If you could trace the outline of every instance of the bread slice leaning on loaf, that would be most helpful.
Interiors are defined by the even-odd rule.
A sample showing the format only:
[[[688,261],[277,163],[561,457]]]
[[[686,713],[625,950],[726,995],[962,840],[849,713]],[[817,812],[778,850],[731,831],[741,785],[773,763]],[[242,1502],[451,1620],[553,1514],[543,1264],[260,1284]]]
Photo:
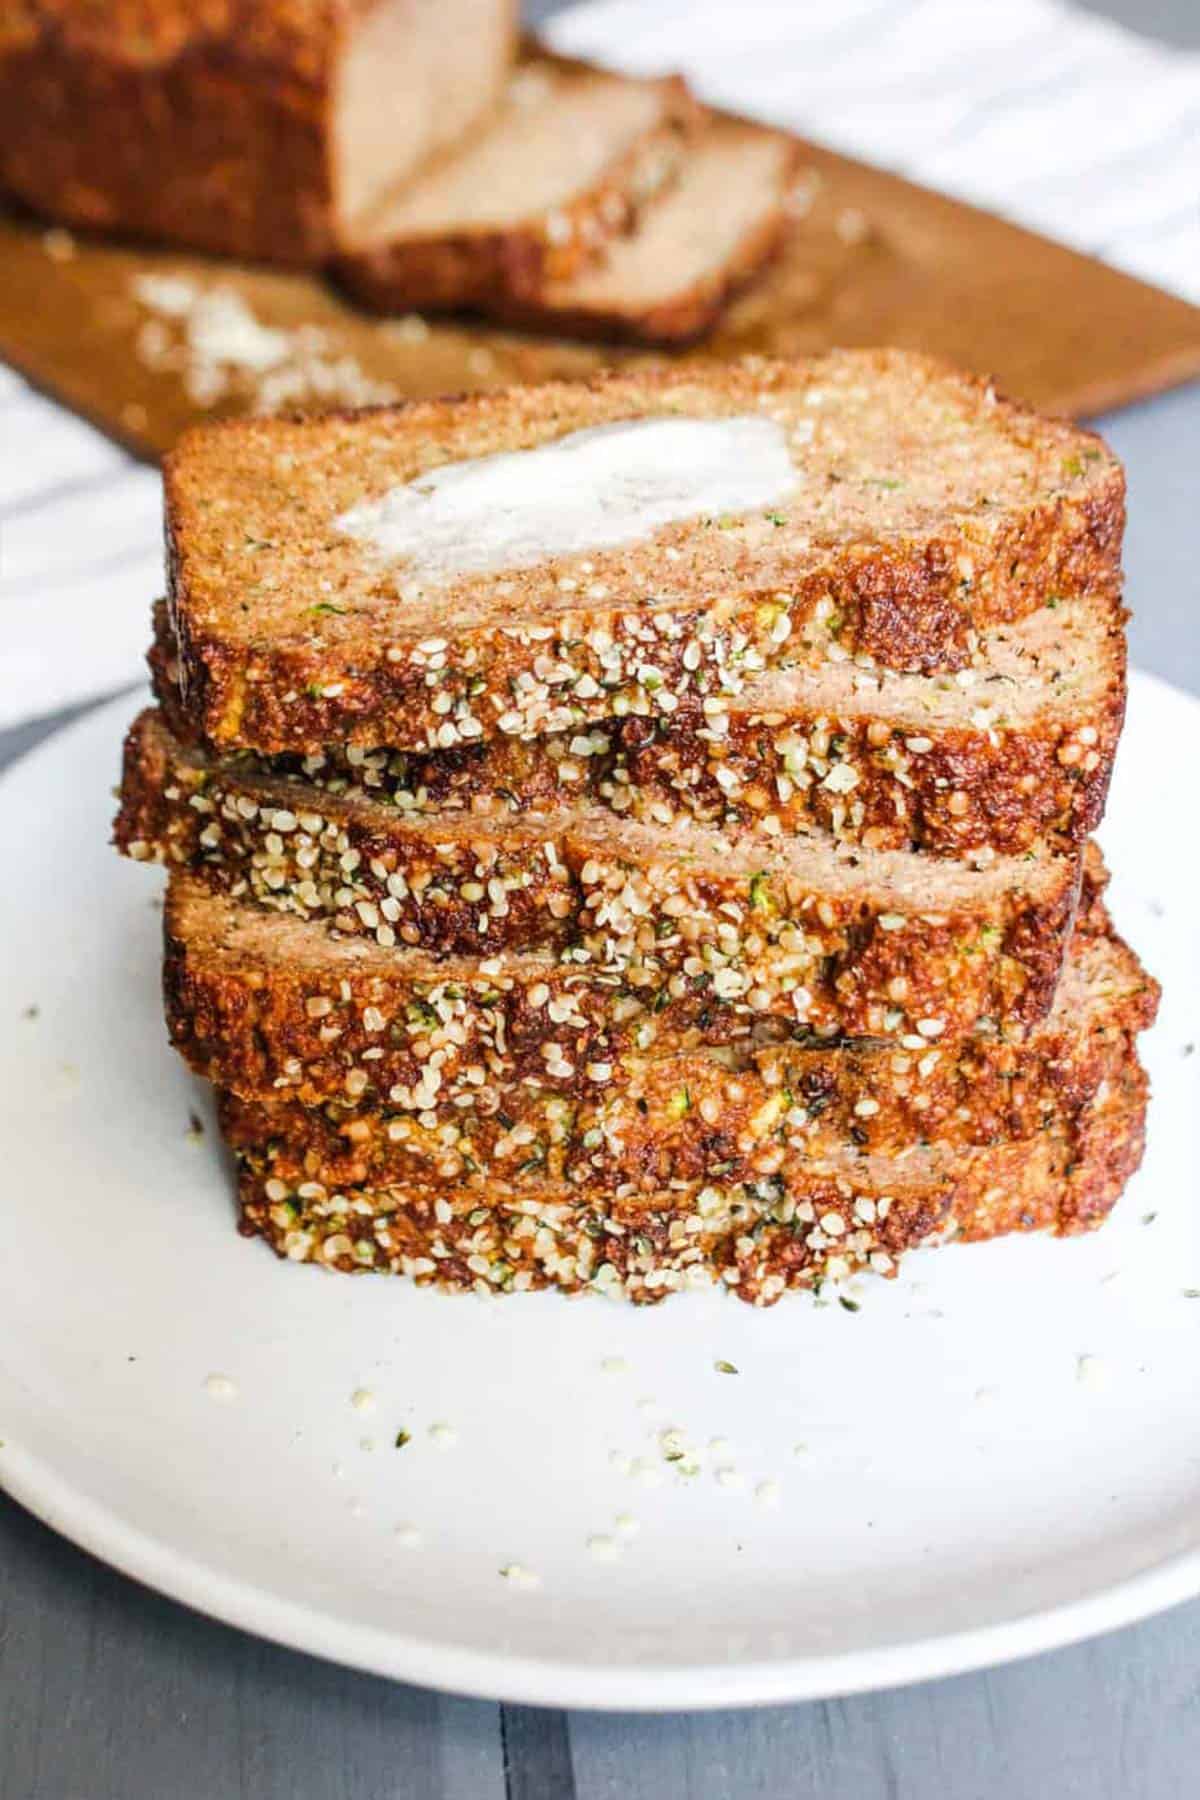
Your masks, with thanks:
[[[609,242],[632,227],[648,203],[676,178],[700,113],[680,80],[639,81],[580,66],[531,60],[514,73],[504,101],[484,130],[356,220],[338,263],[339,274],[356,297],[380,312],[485,307],[506,299],[534,303],[549,282],[569,277],[603,254]]]
[[[630,236],[611,242],[604,256],[574,273],[550,280],[536,293],[511,295],[499,287],[484,299],[482,309],[510,322],[566,336],[678,346],[700,338],[711,329],[730,300],[757,275],[782,244],[793,221],[789,203],[801,162],[801,147],[786,135],[736,120],[716,118],[690,150],[672,187],[640,218]]]
[[[516,0],[327,0],[321,4],[247,0],[235,6],[203,6],[172,0],[131,7],[30,0],[0,12],[0,185],[38,211],[66,222],[248,259],[303,265],[324,262],[344,239],[350,222],[433,155],[475,128],[501,96],[516,52]]]
[[[1111,591],[1118,579],[1124,488],[1121,467],[1095,436],[999,400],[990,386],[911,353],[863,350],[792,363],[761,362],[631,373],[309,421],[241,420],[188,434],[165,464],[170,620],[177,648],[182,709],[195,733],[219,747],[306,754],[333,744],[442,749],[497,735],[541,735],[644,707],[667,716],[687,701],[730,691],[783,660],[819,663],[831,650],[921,672],[966,667],[979,632],[1034,612],[1050,598]],[[602,482],[617,516],[599,524],[585,503]]]

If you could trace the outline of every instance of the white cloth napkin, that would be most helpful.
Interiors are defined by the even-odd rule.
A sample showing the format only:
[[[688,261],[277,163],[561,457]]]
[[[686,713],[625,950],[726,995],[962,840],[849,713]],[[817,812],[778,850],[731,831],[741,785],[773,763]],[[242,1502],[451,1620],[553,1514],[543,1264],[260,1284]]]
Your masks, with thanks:
[[[956,0],[680,0],[592,0],[552,19],[545,32],[555,47],[637,73],[681,69],[705,98],[775,122],[1003,213],[1168,288],[1200,301],[1200,222],[1194,177],[1200,164],[1200,56],[1173,51],[1049,0],[970,5]],[[0,729],[137,680],[149,632],[149,607],[162,582],[158,477],[0,367]]]

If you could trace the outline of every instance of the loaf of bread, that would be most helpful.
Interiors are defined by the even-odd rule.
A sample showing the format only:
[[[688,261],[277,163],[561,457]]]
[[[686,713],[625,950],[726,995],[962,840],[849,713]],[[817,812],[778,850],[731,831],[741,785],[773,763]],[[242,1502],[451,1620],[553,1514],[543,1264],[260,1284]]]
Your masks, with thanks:
[[[433,155],[476,127],[500,98],[515,54],[516,0],[207,0],[124,0],[106,7],[75,0],[22,0],[0,10],[0,185],[41,213],[70,223],[239,257],[298,265],[322,263],[348,234],[351,222]]]

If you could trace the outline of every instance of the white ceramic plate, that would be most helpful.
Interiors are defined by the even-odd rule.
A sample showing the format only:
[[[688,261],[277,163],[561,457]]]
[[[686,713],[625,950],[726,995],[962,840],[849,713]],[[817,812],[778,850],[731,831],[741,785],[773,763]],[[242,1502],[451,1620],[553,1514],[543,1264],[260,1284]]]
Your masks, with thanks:
[[[106,848],[125,700],[55,738],[0,784],[0,829],[9,876],[0,895],[0,1194],[0,1482],[44,1520],[117,1566],[201,1610],[308,1651],[417,1682],[532,1702],[627,1707],[701,1707],[842,1693],[992,1663],[1115,1626],[1200,1592],[1200,1297],[1198,1168],[1200,1037],[1196,840],[1181,824],[1200,752],[1200,705],[1145,677],[1137,680],[1106,832],[1116,917],[1167,989],[1160,1022],[1147,1044],[1155,1091],[1147,1164],[1105,1230],[1080,1242],[1015,1241],[915,1255],[897,1282],[862,1281],[858,1313],[796,1297],[765,1313],[701,1294],[642,1311],[598,1299],[450,1297],[288,1265],[233,1234],[228,1178],[210,1128],[197,1143],[188,1118],[208,1103],[165,1046],[158,994],[158,877]],[[702,1473],[687,1479],[663,1461],[657,1433],[674,1425],[701,1451]],[[644,1459],[660,1484],[627,1473],[622,1460]],[[541,1578],[532,1586],[500,1573],[515,1564]]]

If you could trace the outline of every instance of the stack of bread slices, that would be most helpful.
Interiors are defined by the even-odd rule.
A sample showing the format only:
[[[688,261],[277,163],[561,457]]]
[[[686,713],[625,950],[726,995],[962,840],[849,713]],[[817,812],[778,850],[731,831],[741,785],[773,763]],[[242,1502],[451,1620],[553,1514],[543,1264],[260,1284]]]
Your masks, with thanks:
[[[889,1275],[910,1246],[1024,1230],[1074,1233],[1103,1220],[1141,1156],[1146,1097],[1135,1037],[1153,1018],[1157,989],[1109,923],[1094,845],[1124,711],[1123,472],[1099,438],[1000,400],[987,384],[904,352],[631,374],[302,422],[242,421],[191,433],[165,468],[169,593],[156,615],[152,666],[157,702],[129,732],[116,842],[129,856],[167,864],[165,1001],[172,1042],[218,1090],[221,1125],[239,1169],[241,1227],[292,1260],[485,1290],[592,1287],[640,1301],[714,1282],[757,1304],[868,1268]]]

